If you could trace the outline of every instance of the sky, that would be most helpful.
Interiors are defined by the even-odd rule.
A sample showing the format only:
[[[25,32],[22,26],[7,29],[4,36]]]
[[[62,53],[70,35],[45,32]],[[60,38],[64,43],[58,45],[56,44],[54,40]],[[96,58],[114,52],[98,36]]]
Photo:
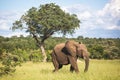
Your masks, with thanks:
[[[28,10],[32,7],[37,7],[37,8],[41,5],[49,3],[54,3],[60,6],[64,11],[69,13],[72,14],[76,14],[80,21],[81,21],[79,29],[75,30],[75,33],[71,36],[72,35],[67,35],[67,37],[75,37],[75,38],[79,36],[95,38],[120,38],[120,0],[0,0],[0,36],[9,37],[14,36],[18,36],[22,35],[26,36],[29,34],[24,31],[25,30],[21,31],[20,30],[12,31],[10,28],[12,27],[12,23],[16,20],[20,19],[21,16]],[[62,36],[58,34],[54,34],[54,36],[56,36],[60,37]]]

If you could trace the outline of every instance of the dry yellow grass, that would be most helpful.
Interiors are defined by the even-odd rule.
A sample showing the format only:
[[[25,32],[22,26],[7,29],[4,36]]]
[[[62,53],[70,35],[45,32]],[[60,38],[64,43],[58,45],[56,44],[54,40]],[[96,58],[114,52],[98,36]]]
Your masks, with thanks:
[[[47,63],[39,62],[41,63],[35,63],[29,62],[23,63],[21,67],[17,67],[17,71],[12,75],[4,76],[0,77],[0,80],[120,80],[120,60],[91,60],[90,63],[89,71],[86,73],[82,72],[84,71],[84,62],[82,63],[78,63],[80,72],[79,74],[74,73],[70,73],[69,69],[70,65],[65,66],[64,65],[62,69],[57,72],[53,73],[52,71],[54,68],[52,63],[51,62]]]

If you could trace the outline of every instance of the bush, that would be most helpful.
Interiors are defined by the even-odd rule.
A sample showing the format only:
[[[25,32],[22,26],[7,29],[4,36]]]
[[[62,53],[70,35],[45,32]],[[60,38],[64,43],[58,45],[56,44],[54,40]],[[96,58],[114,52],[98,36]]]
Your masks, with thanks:
[[[41,55],[39,48],[38,50],[34,50],[30,52],[29,56],[29,60],[35,62],[42,61],[43,59],[42,53]]]
[[[52,61],[52,57],[51,56],[52,50],[46,50],[47,56],[47,61],[50,62]]]
[[[89,50],[91,54],[90,57],[90,58],[95,59],[101,59],[103,55],[104,51],[104,48],[102,46],[98,45],[96,45],[92,46]]]
[[[18,56],[17,55],[13,55],[9,53],[2,53],[2,55],[0,57],[1,61],[0,72],[0,76],[7,74],[11,74],[11,73],[15,72],[16,69],[14,68],[19,65],[20,65],[20,61]]]

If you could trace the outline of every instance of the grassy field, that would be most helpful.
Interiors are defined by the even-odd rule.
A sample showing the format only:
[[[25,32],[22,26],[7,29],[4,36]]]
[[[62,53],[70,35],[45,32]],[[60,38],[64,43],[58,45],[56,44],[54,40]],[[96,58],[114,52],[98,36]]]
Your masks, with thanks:
[[[79,66],[80,73],[76,74],[74,71],[74,73],[70,73],[69,69],[70,65],[65,66],[64,65],[62,69],[55,73],[52,72],[52,71],[54,68],[51,62],[47,63],[42,63],[44,62],[39,63],[35,63],[29,62],[23,63],[21,67],[17,67],[17,71],[12,75],[4,76],[0,77],[0,80],[120,80],[120,60],[91,60],[90,63],[89,71],[86,73],[83,72],[84,68],[84,62],[80,63],[81,62],[78,62],[78,66]]]

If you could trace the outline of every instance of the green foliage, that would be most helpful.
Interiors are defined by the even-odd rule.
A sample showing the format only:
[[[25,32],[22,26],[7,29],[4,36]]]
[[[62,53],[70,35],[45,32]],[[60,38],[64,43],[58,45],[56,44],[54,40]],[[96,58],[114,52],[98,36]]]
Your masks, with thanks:
[[[57,44],[66,42],[66,40],[70,40],[71,39],[76,41],[81,42],[87,46],[88,50],[90,53],[90,58],[95,59],[120,59],[120,45],[119,47],[120,40],[119,38],[113,39],[108,39],[100,38],[102,39],[92,38],[86,38],[82,37],[78,38],[71,38],[67,39],[69,38],[55,37],[51,37],[45,41],[45,45],[44,46],[46,50],[46,52],[48,59],[46,60],[51,61],[51,55],[50,55],[54,46]],[[0,39],[0,56],[2,52],[5,52],[10,53],[14,55],[18,55],[23,62],[25,61],[29,61],[30,59],[30,55],[33,55],[34,56],[31,60],[32,61],[36,62],[37,61],[42,61],[43,58],[41,53],[34,40],[32,37],[33,36],[22,37],[24,36],[17,37],[13,36],[15,37],[7,38],[2,37],[2,39]],[[35,57],[35,55],[36,56],[38,57]]]
[[[106,59],[116,59],[120,58],[119,54],[120,56],[120,49],[118,47],[114,46],[110,46],[110,47],[106,49],[104,55],[102,56]]]
[[[40,54],[40,50],[33,50],[35,51],[31,51],[29,55],[29,60],[35,62],[41,62],[43,59],[43,57],[41,53]]]
[[[101,59],[103,55],[104,49],[103,47],[98,45],[96,45],[92,46],[92,48],[90,50],[90,54],[91,52],[90,58],[94,59],[98,58],[96,59]]]
[[[51,56],[52,50],[48,50],[46,51],[47,53],[47,61],[50,62],[52,61],[52,57]]]
[[[15,72],[16,69],[14,68],[19,65],[20,65],[20,61],[18,56],[17,55],[13,55],[9,53],[2,53],[0,56],[0,76],[7,74],[11,74],[11,73]]]
[[[64,35],[68,33],[70,34],[74,33],[75,29],[79,28],[79,25],[80,21],[75,14],[70,14],[65,12],[57,5],[53,3],[48,4],[42,5],[39,8],[33,7],[28,10],[25,14],[21,16],[20,20],[18,20],[13,23],[13,27],[12,28],[13,30],[20,29],[26,29],[26,32],[28,32],[33,35],[33,36],[38,44],[42,43],[43,42],[44,44],[44,40],[45,40],[50,37],[50,36],[56,32],[63,33]],[[26,26],[23,25],[27,24],[26,25]]]
[[[20,57],[21,61],[28,61],[29,59],[28,58],[29,54],[27,53],[30,53],[26,51],[28,50],[16,49],[13,51],[13,54],[18,55]]]

